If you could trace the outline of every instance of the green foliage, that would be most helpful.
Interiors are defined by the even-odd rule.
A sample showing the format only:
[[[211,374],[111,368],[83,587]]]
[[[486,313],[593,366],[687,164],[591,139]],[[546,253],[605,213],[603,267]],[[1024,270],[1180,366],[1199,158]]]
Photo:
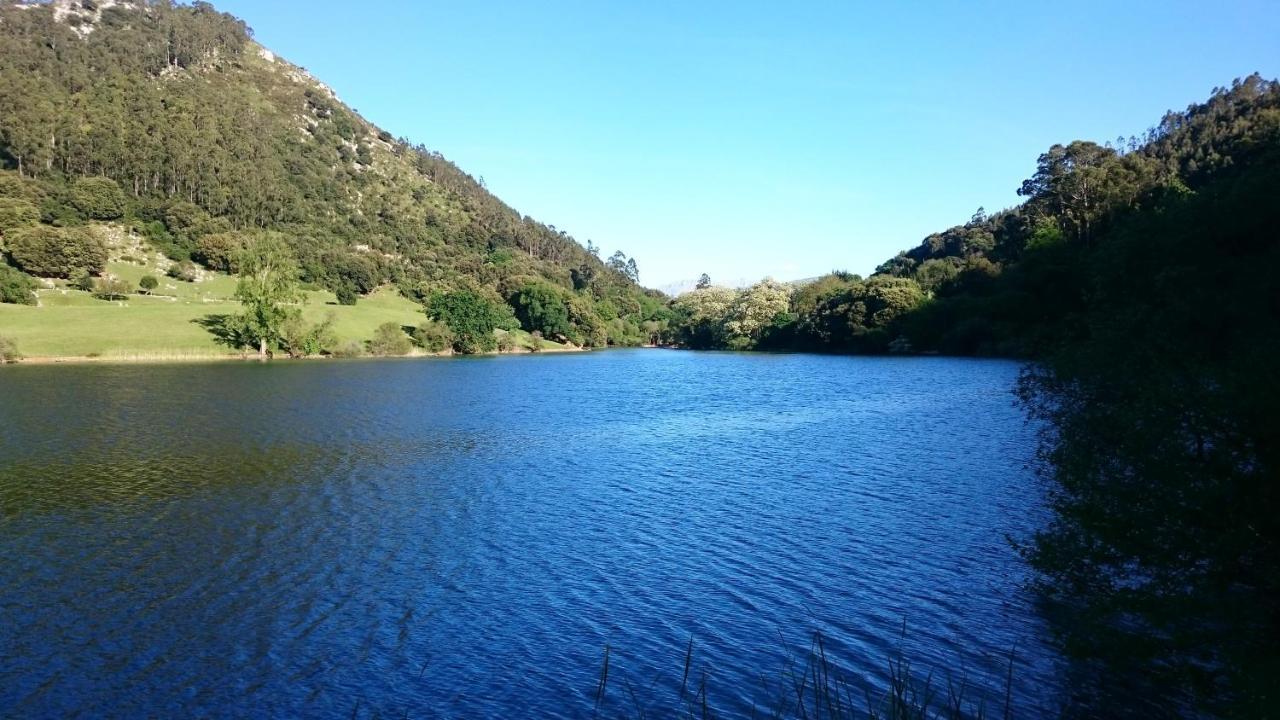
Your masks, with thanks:
[[[142,292],[146,294],[152,293],[159,285],[158,279],[152,275],[144,275],[139,282],[139,287]]]
[[[379,326],[376,330],[373,338],[368,343],[368,350],[370,354],[381,357],[390,356],[401,356],[409,354],[412,350],[413,345],[409,337],[397,323],[388,322]]]
[[[446,324],[438,321],[429,320],[420,324],[415,330],[413,334],[414,341],[421,347],[431,353],[440,353],[453,348],[455,340],[454,334]]]
[[[280,347],[292,358],[301,358],[333,351],[338,342],[333,327],[336,318],[332,312],[318,323],[307,323],[299,313],[287,316],[280,326],[279,337]]]
[[[185,260],[173,264],[167,271],[167,275],[173,278],[187,282],[196,282],[199,278],[199,269],[191,261]]]
[[[227,232],[204,235],[197,240],[191,257],[211,270],[236,274],[238,261],[246,246],[246,238],[240,234]]]
[[[465,354],[491,352],[497,347],[494,333],[502,319],[503,313],[492,303],[476,293],[469,290],[432,294],[427,305],[427,312],[433,319],[445,324],[453,334],[453,350]]]
[[[36,304],[35,290],[37,286],[32,278],[18,270],[0,263],[0,303],[21,304],[32,305]]]
[[[1194,193],[1162,192],[1137,211],[1110,218],[1089,247],[1077,250],[1076,280],[1089,288],[1021,383],[1021,398],[1055,430],[1045,437],[1043,452],[1052,474],[1054,522],[1026,546],[1027,557],[1043,575],[1043,589],[1072,611],[1061,629],[1072,652],[1125,667],[1141,667],[1164,686],[1188,688],[1211,710],[1228,716],[1263,717],[1273,706],[1280,619],[1272,609],[1280,591],[1280,433],[1280,388],[1274,380],[1274,361],[1280,351],[1280,284],[1273,271],[1280,259],[1274,231],[1280,221],[1280,123],[1273,126],[1269,149],[1234,156],[1234,162],[1201,179]]]
[[[95,278],[86,270],[82,268],[76,268],[70,274],[68,280],[68,287],[91,293],[95,290]]]
[[[512,297],[512,304],[522,327],[530,332],[536,330],[549,337],[567,337],[574,333],[574,326],[570,321],[568,303],[570,296],[566,291],[545,282],[538,281],[524,286]]]
[[[702,349],[724,347],[728,341],[725,328],[738,293],[731,289],[713,286],[694,290],[675,299],[672,304],[677,326],[677,342],[691,348]]]
[[[344,305],[390,281],[410,295],[425,287],[443,291],[471,290],[503,299],[534,278],[569,292],[576,286],[588,295],[587,304],[622,299],[628,328],[647,320],[634,259],[624,261],[616,273],[563,232],[519,214],[438,153],[397,140],[369,123],[283,60],[262,58],[243,23],[205,4],[147,3],[111,7],[87,38],[68,27],[74,11],[59,22],[48,5],[0,4],[0,166],[0,196],[20,199],[39,209],[44,223],[67,226],[128,211],[136,228],[152,245],[177,261],[196,258],[211,267],[232,271],[235,255],[226,233],[284,232],[299,266],[301,280],[332,290]],[[583,340],[616,341],[601,325],[575,328]]]
[[[0,335],[0,363],[16,363],[23,359],[22,355],[19,351],[16,342],[9,338]]]
[[[296,262],[283,237],[275,233],[264,233],[250,239],[239,257],[239,278],[235,295],[244,308],[241,319],[250,343],[258,345],[260,354],[265,354],[270,346],[279,346],[284,323],[299,311],[289,305],[301,302],[303,298],[297,284],[298,270]]]
[[[729,344],[737,349],[744,349],[754,347],[765,328],[781,315],[787,313],[790,305],[791,289],[770,279],[766,279],[737,294],[725,320],[724,331],[730,339]]]
[[[68,277],[76,270],[84,270],[94,274],[101,273],[107,263],[107,250],[100,240],[88,229],[82,227],[58,228],[42,225],[34,225],[15,229],[5,234],[7,250],[14,263],[22,270],[32,275],[51,277]]]
[[[84,177],[75,181],[71,189],[71,199],[74,206],[86,217],[98,220],[114,220],[123,216],[125,208],[125,197],[119,185],[112,179],[105,177]]]
[[[23,199],[4,197],[0,197],[0,235],[15,228],[37,223],[40,218],[39,210],[31,203]]]
[[[111,301],[122,300],[126,299],[132,287],[129,283],[115,276],[104,276],[95,280],[93,284],[93,294],[100,299]]]

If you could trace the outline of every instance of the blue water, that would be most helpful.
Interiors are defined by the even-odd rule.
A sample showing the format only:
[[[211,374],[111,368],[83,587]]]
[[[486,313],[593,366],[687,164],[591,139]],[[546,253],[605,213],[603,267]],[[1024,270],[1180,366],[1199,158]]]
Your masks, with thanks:
[[[592,717],[606,644],[611,664],[600,716],[634,718],[636,701],[653,717],[678,707],[687,642],[694,640],[692,676],[721,717],[743,716],[772,702],[790,656],[802,664],[815,631],[821,631],[828,660],[853,687],[883,693],[888,659],[902,654],[920,674],[966,676],[974,694],[1001,701],[1009,651],[1016,646],[1013,699],[1018,716],[1037,716],[1056,703],[1058,662],[1022,583],[1028,576],[1005,537],[1030,533],[1045,517],[1032,463],[1035,437],[1009,393],[1019,368],[1008,362],[930,358],[864,358],[645,350],[488,359],[0,368],[0,717]]]

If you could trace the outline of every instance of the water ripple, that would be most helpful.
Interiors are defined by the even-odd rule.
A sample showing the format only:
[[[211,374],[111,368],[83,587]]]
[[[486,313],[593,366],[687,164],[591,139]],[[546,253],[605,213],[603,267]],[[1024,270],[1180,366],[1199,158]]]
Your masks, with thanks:
[[[802,655],[817,628],[845,676],[872,683],[900,648],[919,665],[960,671],[998,688],[1008,650],[1017,643],[1021,660],[1014,690],[1020,715],[1035,716],[1053,703],[1059,664],[1020,585],[1025,573],[1003,538],[1036,528],[1044,513],[1030,471],[1034,439],[1008,395],[1018,367],[1003,362],[635,352],[438,362],[5,368],[0,386],[0,716],[401,717],[583,717],[589,715],[603,647],[610,645],[614,667],[666,703],[674,698],[689,637],[722,715],[745,715],[791,656]]]

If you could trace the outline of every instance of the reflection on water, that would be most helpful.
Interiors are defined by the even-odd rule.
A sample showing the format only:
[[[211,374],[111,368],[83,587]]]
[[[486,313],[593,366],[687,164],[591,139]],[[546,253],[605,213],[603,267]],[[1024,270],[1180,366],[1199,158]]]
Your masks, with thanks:
[[[1057,663],[1028,599],[1017,588],[1025,575],[1004,538],[1033,528],[1043,515],[1029,468],[1035,441],[1008,393],[1018,367],[1003,362],[620,351],[567,356],[434,361],[4,368],[0,383],[0,716],[331,716],[581,717],[590,714],[602,648],[609,643],[617,672],[678,687],[686,642],[692,633],[722,712],[748,712],[762,673],[772,673],[820,627],[829,653],[853,678],[879,678],[907,619],[906,652],[918,665],[958,671],[998,689],[1008,649],[1019,647],[1014,700],[1025,715],[1054,703]]]

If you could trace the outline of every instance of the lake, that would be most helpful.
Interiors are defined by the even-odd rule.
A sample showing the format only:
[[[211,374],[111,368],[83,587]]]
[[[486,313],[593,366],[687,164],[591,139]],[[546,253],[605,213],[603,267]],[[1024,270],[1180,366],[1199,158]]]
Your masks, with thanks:
[[[1017,716],[1036,716],[1056,706],[1060,663],[1024,584],[1028,576],[1006,537],[1026,536],[1047,517],[1034,471],[1035,434],[1010,394],[1020,366],[1004,361],[623,350],[577,354],[436,360],[6,367],[0,375],[0,717],[592,717],[606,644],[611,656],[601,715],[634,717],[636,701],[654,714],[677,706],[689,639],[694,638],[691,677],[722,717],[744,716],[770,702],[791,657],[802,666],[816,630],[831,665],[855,687],[883,693],[889,659],[901,655],[945,693],[946,673],[987,691],[999,709],[1010,651],[1016,647],[1012,695]]]

